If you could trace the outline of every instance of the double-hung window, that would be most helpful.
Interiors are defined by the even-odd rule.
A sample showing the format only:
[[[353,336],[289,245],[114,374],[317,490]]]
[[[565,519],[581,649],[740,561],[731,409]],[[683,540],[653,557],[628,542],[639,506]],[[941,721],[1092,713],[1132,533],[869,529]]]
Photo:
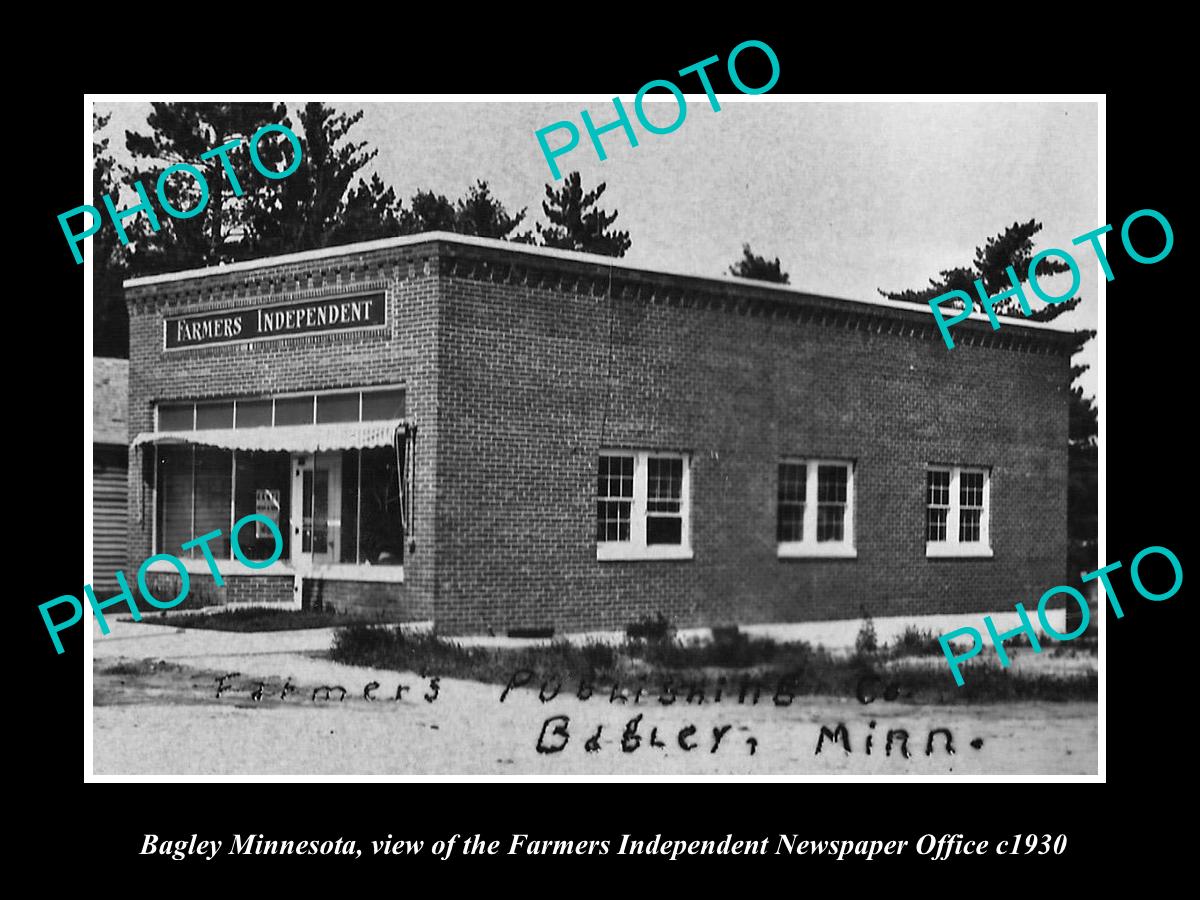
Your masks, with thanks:
[[[926,552],[928,557],[991,557],[989,526],[990,502],[990,471],[983,468],[956,466],[929,466],[926,475]]]
[[[690,455],[652,451],[606,450],[600,452],[597,471],[596,518],[597,558],[601,560],[692,559],[690,539]]]
[[[841,460],[795,459],[781,462],[778,468],[776,521],[778,552],[779,557],[855,557],[853,462]]]

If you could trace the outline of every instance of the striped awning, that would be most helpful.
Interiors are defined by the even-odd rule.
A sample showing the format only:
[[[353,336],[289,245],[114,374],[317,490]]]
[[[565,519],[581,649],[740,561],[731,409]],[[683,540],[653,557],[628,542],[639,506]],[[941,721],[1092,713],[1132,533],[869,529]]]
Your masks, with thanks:
[[[325,451],[388,446],[392,445],[395,431],[405,420],[387,420],[383,421],[334,423],[270,427],[203,429],[138,433],[133,442],[134,447],[146,443],[165,444],[194,444],[242,451],[283,451],[311,453]]]

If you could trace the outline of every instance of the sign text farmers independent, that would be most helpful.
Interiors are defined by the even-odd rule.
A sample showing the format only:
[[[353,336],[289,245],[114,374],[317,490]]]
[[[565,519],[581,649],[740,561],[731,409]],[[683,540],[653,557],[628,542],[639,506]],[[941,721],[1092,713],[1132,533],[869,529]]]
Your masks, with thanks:
[[[386,324],[385,296],[380,293],[364,296],[331,298],[287,304],[165,318],[165,346],[167,350],[235,342],[265,340],[315,333],[381,327]]]

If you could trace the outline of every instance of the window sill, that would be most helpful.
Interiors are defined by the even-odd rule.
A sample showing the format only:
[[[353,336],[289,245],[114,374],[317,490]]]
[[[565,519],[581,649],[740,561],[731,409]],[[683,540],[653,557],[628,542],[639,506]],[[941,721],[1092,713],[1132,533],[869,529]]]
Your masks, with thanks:
[[[976,544],[950,543],[937,542],[935,543],[927,543],[926,550],[926,558],[993,558],[993,552],[990,547]]]
[[[364,582],[404,583],[404,566],[378,566],[347,564],[336,564],[316,567],[302,573],[303,577],[316,580],[339,580]],[[216,559],[217,572],[223,576],[241,576],[258,577],[283,576],[292,577],[298,573],[289,563],[277,561],[267,568],[253,569],[236,560]],[[191,575],[211,575],[210,567],[205,559],[183,558],[184,568]],[[178,569],[172,564],[164,560],[157,560],[150,565],[148,571],[159,573],[177,573]]]
[[[597,545],[597,560],[604,561],[682,560],[690,560],[694,558],[694,554],[690,547],[656,545],[648,547],[603,543]]]
[[[379,566],[348,564],[335,564],[316,567],[305,573],[304,577],[319,580],[338,580],[364,582],[404,583],[404,566]]]
[[[217,572],[223,576],[290,576],[295,573],[290,566],[278,560],[267,568],[256,569],[246,566],[238,560],[216,559]],[[188,574],[211,574],[211,569],[205,558],[180,558]],[[158,573],[178,573],[178,567],[164,560],[155,560],[147,571]]]
[[[856,548],[842,544],[811,544],[786,543],[778,545],[777,554],[780,559],[799,558],[852,559],[857,558],[857,552]]]

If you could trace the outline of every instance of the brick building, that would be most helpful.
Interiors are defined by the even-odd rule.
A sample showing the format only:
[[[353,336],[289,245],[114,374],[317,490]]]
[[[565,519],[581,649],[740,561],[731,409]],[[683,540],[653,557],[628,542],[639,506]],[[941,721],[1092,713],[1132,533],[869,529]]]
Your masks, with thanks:
[[[193,587],[187,604],[248,602],[377,610],[387,620],[432,620],[444,634],[544,627],[561,632],[617,628],[661,612],[678,626],[828,620],[1001,610],[1036,599],[1065,576],[1069,335],[1048,326],[1015,319],[994,333],[982,317],[954,327],[955,349],[948,352],[926,307],[816,296],[769,283],[663,273],[614,259],[434,232],[127,281],[130,321],[130,563],[160,551],[184,556]],[[278,561],[253,571],[231,556],[230,525],[251,513],[277,521],[285,543]],[[250,560],[267,559],[275,545],[269,529],[259,520],[244,527],[238,541]],[[223,536],[211,545],[225,585],[217,587],[199,548],[181,552],[182,543],[217,528]],[[169,562],[158,561],[147,580],[161,599],[176,596],[179,577]]]

